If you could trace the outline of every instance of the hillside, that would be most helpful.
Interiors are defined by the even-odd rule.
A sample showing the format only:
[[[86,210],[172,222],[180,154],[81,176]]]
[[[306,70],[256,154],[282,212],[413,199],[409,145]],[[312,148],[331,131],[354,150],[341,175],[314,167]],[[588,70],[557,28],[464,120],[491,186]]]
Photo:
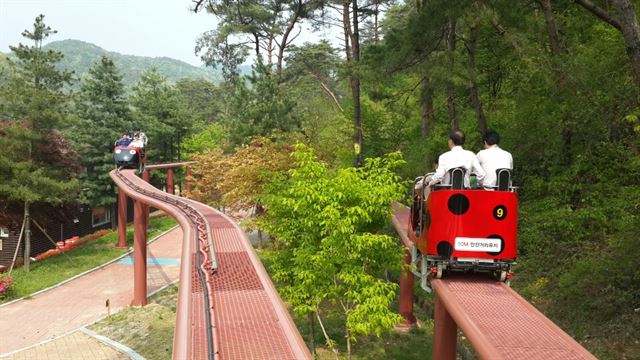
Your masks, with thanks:
[[[209,68],[202,68],[191,65],[182,61],[164,57],[155,57],[157,58],[129,55],[125,55],[115,52],[108,51],[100,47],[93,44],[77,40],[69,39],[65,40],[52,42],[44,46],[45,49],[50,49],[59,51],[63,53],[64,57],[60,64],[61,68],[75,71],[77,77],[82,78],[89,68],[98,61],[103,54],[109,55],[114,61],[124,76],[123,80],[126,86],[130,86],[140,78],[141,72],[155,66],[160,74],[166,77],[171,81],[174,82],[182,78],[205,79],[217,83],[220,81],[221,76],[219,71]]]

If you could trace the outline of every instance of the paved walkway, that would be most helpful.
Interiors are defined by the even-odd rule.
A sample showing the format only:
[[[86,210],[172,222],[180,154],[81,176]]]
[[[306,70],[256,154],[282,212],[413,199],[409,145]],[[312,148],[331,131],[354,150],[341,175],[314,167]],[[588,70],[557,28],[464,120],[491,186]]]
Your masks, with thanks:
[[[27,300],[21,300],[0,308],[0,354],[4,354],[35,345],[40,343],[69,333],[79,328],[92,323],[107,315],[106,301],[109,300],[112,313],[128,306],[133,297],[133,265],[126,261],[120,261],[78,278],[61,286],[39,294]],[[175,228],[149,245],[147,253],[148,258],[147,283],[149,293],[176,281],[179,276],[179,262],[181,250],[182,232],[180,228]],[[63,342],[55,341],[70,349],[78,346],[72,340],[66,346]],[[88,357],[76,357],[76,359],[93,358],[89,355]]]
[[[4,360],[38,360],[42,359],[53,360],[87,359],[96,360],[127,360],[131,359],[129,356],[78,330],[70,334],[42,344],[18,352],[1,358]]]

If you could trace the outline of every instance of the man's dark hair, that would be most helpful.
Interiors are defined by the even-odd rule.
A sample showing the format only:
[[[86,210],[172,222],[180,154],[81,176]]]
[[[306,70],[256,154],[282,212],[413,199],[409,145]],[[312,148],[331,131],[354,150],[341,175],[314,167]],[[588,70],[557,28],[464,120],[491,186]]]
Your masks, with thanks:
[[[500,140],[500,137],[498,133],[494,130],[487,130],[483,136],[483,141],[485,142],[489,145],[495,145],[499,144]]]
[[[449,137],[452,141],[454,144],[459,146],[464,145],[465,141],[465,136],[463,132],[459,130],[457,130],[451,132]]]

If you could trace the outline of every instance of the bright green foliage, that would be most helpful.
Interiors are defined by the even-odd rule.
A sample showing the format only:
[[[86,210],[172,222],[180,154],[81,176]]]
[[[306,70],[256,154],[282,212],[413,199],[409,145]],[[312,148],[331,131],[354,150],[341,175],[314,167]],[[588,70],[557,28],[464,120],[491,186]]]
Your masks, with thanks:
[[[275,238],[278,252],[274,261],[275,279],[285,284],[281,292],[299,314],[318,312],[318,306],[325,301],[336,304],[336,310],[344,313],[347,319],[345,333],[351,341],[364,334],[379,334],[389,329],[400,320],[399,316],[390,311],[389,307],[396,295],[397,285],[379,278],[385,269],[396,269],[400,267],[402,251],[393,238],[377,232],[389,220],[391,203],[400,199],[405,187],[391,170],[403,162],[397,152],[382,158],[369,159],[362,168],[352,167],[331,171],[323,164],[317,161],[313,151],[299,143],[293,155],[297,166],[286,177],[274,182],[263,199],[266,210],[265,218],[261,223],[264,229]]]
[[[157,69],[153,68],[149,71],[143,72],[140,81],[134,85],[130,101],[134,109],[134,123],[136,128],[140,128],[148,136],[147,157],[150,162],[158,163],[174,161],[180,159],[180,144],[182,140],[188,133],[192,124],[191,117],[174,86],[170,85],[165,78],[158,74]]]
[[[82,174],[80,179],[84,190],[81,195],[83,201],[95,207],[112,205],[116,201],[113,181],[109,178],[109,172],[114,168],[113,151],[114,142],[119,139],[123,132],[131,130],[132,122],[121,74],[113,62],[109,57],[103,56],[99,62],[89,69],[88,76],[83,78],[77,106],[79,119],[74,128],[76,147],[86,172]]]
[[[213,123],[208,125],[199,132],[184,139],[181,145],[184,154],[188,156],[191,154],[200,154],[205,150],[214,148],[220,146],[224,136],[224,130],[221,125],[217,123]]]

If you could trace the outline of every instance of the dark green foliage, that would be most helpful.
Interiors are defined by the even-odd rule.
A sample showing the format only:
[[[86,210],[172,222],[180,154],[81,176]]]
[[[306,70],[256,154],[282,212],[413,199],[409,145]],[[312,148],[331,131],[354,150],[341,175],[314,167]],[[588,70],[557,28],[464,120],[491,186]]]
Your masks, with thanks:
[[[42,42],[51,34],[56,33],[43,22],[44,15],[36,17],[33,31],[24,30],[23,36],[33,42],[32,46],[20,44],[11,48],[15,56],[15,65],[7,65],[16,70],[0,88],[0,154],[0,199],[23,204],[38,202],[57,205],[74,198],[78,185],[75,176],[77,172],[76,155],[69,147],[63,135],[56,131],[67,124],[68,116],[68,96],[62,91],[64,86],[71,81],[71,73],[56,70],[56,64],[63,56],[58,52],[41,50]]]
[[[402,149],[409,164],[400,172],[410,178],[430,170],[433,156],[447,150],[445,143],[450,121],[447,106],[448,86],[453,85],[459,125],[467,134],[467,150],[480,151],[480,135],[477,117],[472,106],[470,89],[475,81],[489,126],[502,134],[501,146],[513,153],[516,167],[515,180],[520,189],[520,258],[514,285],[552,318],[602,358],[622,358],[638,351],[632,334],[638,330],[637,311],[640,300],[636,238],[640,225],[637,217],[640,192],[639,93],[620,32],[572,2],[552,2],[552,15],[558,28],[559,52],[552,53],[541,2],[492,1],[482,2],[419,1],[397,6],[387,13],[384,41],[363,48],[362,68],[364,148],[369,156],[394,149]],[[421,136],[421,118],[425,111],[424,78],[429,78],[435,117],[426,136]],[[447,52],[447,19],[456,20],[456,51]],[[471,24],[478,22],[475,68],[470,67]],[[603,332],[610,332],[607,339],[593,340]],[[453,66],[448,66],[453,55]]]
[[[116,202],[114,185],[108,174],[114,168],[113,151],[114,143],[124,132],[132,129],[131,117],[120,72],[110,58],[103,56],[89,71],[87,76],[82,80],[81,88],[76,106],[79,119],[74,130],[76,147],[81,157],[82,163],[86,170],[81,176],[82,186],[84,190],[81,194],[81,200],[95,207],[112,205]]]
[[[231,100],[230,113],[225,120],[225,124],[229,132],[230,140],[232,145],[247,144],[251,137],[260,136],[268,136],[280,133],[299,131],[301,124],[299,117],[292,111],[294,104],[288,97],[282,86],[273,77],[265,76],[266,67],[259,62],[255,67],[253,75],[247,77],[249,84],[238,82],[235,87],[235,94]]]
[[[153,163],[169,162],[180,159],[180,144],[182,140],[188,133],[192,124],[191,113],[187,112],[186,104],[181,101],[180,95],[174,86],[168,83],[166,78],[162,77],[154,67],[149,71],[143,72],[140,81],[134,85],[130,101],[134,109],[134,127],[139,128],[146,133],[149,142],[146,150],[148,159]]]

